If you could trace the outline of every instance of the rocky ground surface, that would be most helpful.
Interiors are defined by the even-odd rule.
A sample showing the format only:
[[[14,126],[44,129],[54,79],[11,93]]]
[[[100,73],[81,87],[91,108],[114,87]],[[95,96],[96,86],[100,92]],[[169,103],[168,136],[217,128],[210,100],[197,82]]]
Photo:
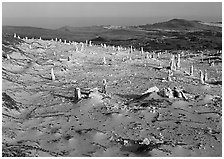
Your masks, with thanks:
[[[203,53],[203,60],[200,54],[193,54],[185,51],[181,56],[181,68],[174,71],[170,81],[167,80],[167,75],[171,53],[162,53],[158,58],[156,54],[135,50],[130,55],[130,50],[123,48],[119,51],[111,46],[84,45],[84,47],[79,43],[68,44],[58,42],[35,39],[20,40],[8,35],[3,38],[2,84],[2,156],[37,156],[41,157],[58,156],[93,156],[97,157],[106,156],[114,157],[123,156],[137,157],[142,156],[222,156],[222,69],[221,56],[213,56],[214,52],[208,51]],[[201,84],[199,78],[199,70],[208,70],[208,79],[206,84]],[[78,101],[74,99],[74,91],[76,87],[81,88],[82,98]],[[190,65],[194,65],[194,76],[189,76]],[[53,68],[56,79],[51,80],[51,68]],[[103,88],[103,78],[106,82],[106,93]],[[210,65],[208,61],[215,61],[214,65]],[[147,58],[147,54],[154,57]],[[102,63],[105,56],[106,63]]]

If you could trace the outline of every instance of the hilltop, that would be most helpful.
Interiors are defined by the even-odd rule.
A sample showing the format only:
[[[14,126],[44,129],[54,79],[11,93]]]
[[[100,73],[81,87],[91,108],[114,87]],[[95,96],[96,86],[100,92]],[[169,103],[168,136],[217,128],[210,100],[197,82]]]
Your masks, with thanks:
[[[172,30],[181,31],[202,31],[202,30],[206,31],[210,30],[211,31],[222,31],[222,28],[218,26],[213,25],[207,25],[210,23],[204,23],[200,21],[193,21],[182,19],[173,19],[166,22],[162,22],[153,24],[140,25],[139,27],[145,30],[158,29]]]

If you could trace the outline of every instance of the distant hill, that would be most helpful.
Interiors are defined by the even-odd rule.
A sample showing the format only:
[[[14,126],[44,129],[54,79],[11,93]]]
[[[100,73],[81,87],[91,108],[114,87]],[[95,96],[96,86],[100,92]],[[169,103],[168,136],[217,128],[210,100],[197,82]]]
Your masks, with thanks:
[[[2,32],[5,33],[13,35],[15,33],[21,37],[25,37],[32,38],[32,37],[37,38],[41,37],[42,39],[46,39],[59,38],[63,40],[64,39],[68,40],[83,41],[87,39],[90,39],[96,36],[96,34],[93,30],[92,32],[88,29],[92,27],[86,28],[80,29],[82,28],[68,27],[63,27],[59,29],[47,29],[34,27],[18,26],[3,26],[2,28]]]
[[[92,33],[101,32],[103,32],[109,30],[103,27],[105,26],[91,26],[81,27],[77,27],[65,26],[63,27],[62,27],[58,29],[55,30],[60,31],[61,31],[73,33],[84,32]]]
[[[203,24],[203,22],[197,21],[193,21],[182,19],[173,19],[166,22],[163,22],[152,24],[141,25],[139,26],[138,27],[145,30],[160,30],[158,29],[167,30],[185,31],[194,31],[203,30],[218,31],[222,31],[222,28],[217,26],[214,26]]]
[[[161,49],[175,50],[176,49],[195,49],[195,50],[208,48],[209,49],[217,49],[221,50],[222,46],[222,31],[221,22],[217,23],[207,23],[199,21],[193,21],[181,19],[173,19],[168,21],[159,23],[124,27],[120,26],[104,25],[96,26],[80,27],[76,27],[66,26],[56,29],[47,29],[34,27],[16,26],[3,26],[2,29],[3,39],[8,39],[5,37],[13,37],[14,32],[21,37],[36,38],[40,38],[47,40],[58,38],[59,39],[70,41],[82,41],[91,40],[95,43],[105,43],[111,45],[121,45],[127,47],[131,45],[137,48],[144,47],[144,50]],[[13,39],[4,41],[3,42],[5,46],[8,43],[5,41],[10,41]]]
[[[2,28],[2,32],[4,33],[11,34],[18,33],[16,34],[22,37],[28,36],[26,37],[31,38],[33,37],[36,38],[42,37],[47,39],[56,37],[60,38],[72,36],[71,34],[61,31],[51,29],[39,28],[35,27],[19,26],[3,26]]]
[[[107,25],[103,26],[95,26],[81,27],[77,27],[65,26],[58,29],[47,29],[34,27],[18,26],[3,26],[2,29],[3,33],[6,33],[11,34],[16,33],[21,36],[25,36],[39,38],[39,37],[46,38],[60,38],[70,40],[78,40],[93,39],[97,37],[97,36],[106,37],[108,38],[108,36],[112,38],[113,37],[117,39],[117,37],[122,37],[122,39],[128,39],[125,37],[129,36],[133,36],[130,38],[136,38],[136,36],[143,36],[141,35],[146,33],[142,32],[143,31],[150,31],[154,30],[161,31],[161,30],[166,31],[212,31],[221,32],[222,30],[221,23],[207,23],[199,21],[193,21],[182,19],[173,19],[168,21],[159,23],[142,25],[136,26],[124,27]]]
[[[34,27],[18,26],[3,26],[2,29],[3,33],[11,34],[12,35],[15,33],[21,37],[25,37],[32,38],[32,37],[37,38],[41,37],[42,39],[46,39],[59,38],[68,40],[79,41],[91,40],[91,39],[95,40],[95,42],[99,36],[105,40],[102,41],[108,41],[105,39],[116,40],[123,40],[132,39],[143,35],[142,31],[136,30],[131,30],[127,28],[123,27],[115,27],[107,25],[108,26],[96,26],[80,27],[76,27],[66,26],[56,29],[47,29]],[[103,39],[98,39],[100,41]]]

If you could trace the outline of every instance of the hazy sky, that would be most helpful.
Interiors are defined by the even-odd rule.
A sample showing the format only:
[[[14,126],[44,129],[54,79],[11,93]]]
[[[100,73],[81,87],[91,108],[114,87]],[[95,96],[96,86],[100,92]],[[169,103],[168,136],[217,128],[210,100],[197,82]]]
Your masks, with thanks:
[[[74,26],[101,25],[111,24],[112,25],[136,25],[141,24],[152,23],[167,20],[174,18],[183,18],[191,20],[214,21],[221,21],[222,13],[222,6],[221,2],[82,2],[84,3],[78,2],[2,2],[2,13],[3,25],[21,25],[43,27],[51,28],[55,28],[67,25]],[[86,18],[79,18],[84,17]]]

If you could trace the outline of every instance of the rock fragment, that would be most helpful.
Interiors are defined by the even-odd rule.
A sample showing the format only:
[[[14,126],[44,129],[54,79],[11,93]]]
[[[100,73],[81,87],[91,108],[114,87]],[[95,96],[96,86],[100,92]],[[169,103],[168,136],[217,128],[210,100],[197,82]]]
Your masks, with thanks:
[[[6,54],[8,61],[10,58],[9,54]]]
[[[142,96],[144,94],[155,92],[159,92],[159,88],[155,86],[148,89],[148,90],[143,93],[142,92]]]
[[[160,95],[161,97],[172,98],[173,98],[173,94],[172,90],[168,87],[169,88],[164,88],[156,94]]]
[[[173,93],[173,97],[180,98],[182,98],[181,90],[179,88],[175,87],[174,88]]]

